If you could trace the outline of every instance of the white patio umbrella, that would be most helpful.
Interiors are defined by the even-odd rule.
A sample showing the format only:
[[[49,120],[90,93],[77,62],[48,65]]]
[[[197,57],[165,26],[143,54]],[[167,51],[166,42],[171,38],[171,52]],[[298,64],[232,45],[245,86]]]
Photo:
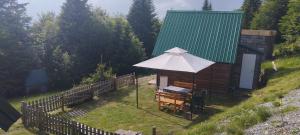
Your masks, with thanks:
[[[176,47],[169,50],[165,51],[165,53],[159,56],[150,59],[139,63],[132,66],[139,67],[162,70],[177,71],[188,72],[193,73],[193,85],[194,83],[195,85],[195,74],[204,69],[214,64],[215,62],[204,59],[193,55],[188,53],[186,50]],[[138,87],[136,87],[136,91],[137,109],[138,107]],[[192,117],[192,112],[191,114],[191,119]],[[193,90],[194,88],[194,84],[193,86]]]
[[[204,59],[193,55],[188,53],[187,51],[177,47],[176,47],[169,50],[165,51],[165,53],[159,56],[150,59],[139,63],[132,66],[146,68],[163,70],[178,71],[194,73],[197,73],[202,70],[210,66],[215,63],[215,62]]]

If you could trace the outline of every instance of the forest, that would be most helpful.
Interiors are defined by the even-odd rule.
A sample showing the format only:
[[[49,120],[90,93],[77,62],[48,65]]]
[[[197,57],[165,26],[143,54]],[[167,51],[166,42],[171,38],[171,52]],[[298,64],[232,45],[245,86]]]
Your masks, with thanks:
[[[30,73],[35,70],[43,70],[47,75],[47,90],[60,90],[69,88],[82,83],[90,83],[98,81],[114,75],[121,75],[135,71],[132,65],[150,57],[160,28],[162,23],[158,18],[155,12],[155,8],[152,0],[134,0],[127,16],[109,16],[105,11],[98,7],[94,8],[87,4],[87,0],[66,0],[61,9],[60,14],[56,14],[51,12],[39,14],[39,20],[33,21],[26,13],[26,3],[21,3],[16,0],[0,0],[0,95],[7,97],[24,96],[35,92],[35,90],[27,88],[27,79]],[[244,11],[244,19],[243,28],[248,29],[260,29],[275,30],[279,33],[276,40],[279,50],[273,54],[276,56],[284,56],[300,52],[300,0],[244,0],[243,4],[239,10]],[[212,4],[206,0],[201,10],[215,10]]]
[[[104,11],[99,8],[92,8],[87,4],[87,0],[68,0],[62,5],[61,12],[58,16],[51,12],[40,14],[38,21],[30,22],[31,18],[26,15],[26,4],[18,3],[18,0],[2,0],[0,3],[0,63],[0,94],[9,97],[30,94],[31,92],[26,90],[26,79],[31,71],[39,69],[45,71],[48,77],[48,89],[53,90],[69,88],[76,84],[90,82],[91,80],[81,78],[92,76],[98,66],[98,71],[105,71],[119,75],[133,72],[132,65],[143,60],[150,56],[154,45],[155,38],[159,30],[160,24],[154,12],[152,1],[135,1],[128,16],[109,17]]]

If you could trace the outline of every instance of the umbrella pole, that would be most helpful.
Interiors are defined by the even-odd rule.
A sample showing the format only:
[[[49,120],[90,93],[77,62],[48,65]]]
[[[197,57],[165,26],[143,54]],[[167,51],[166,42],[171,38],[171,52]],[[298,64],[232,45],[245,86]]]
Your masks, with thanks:
[[[136,74],[135,73],[135,77],[136,91],[136,104],[137,110],[139,108],[138,103],[138,78]]]
[[[192,79],[193,77],[192,84],[193,82],[192,91],[192,98],[193,98],[195,87],[195,75],[193,72]],[[191,121],[193,117],[192,118],[193,110],[193,99],[191,99],[191,109],[190,107],[191,112],[190,117],[191,115]]]

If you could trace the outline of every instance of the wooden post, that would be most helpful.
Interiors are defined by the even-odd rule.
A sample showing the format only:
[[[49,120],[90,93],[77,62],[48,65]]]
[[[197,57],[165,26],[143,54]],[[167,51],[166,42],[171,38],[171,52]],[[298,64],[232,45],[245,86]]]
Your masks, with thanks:
[[[61,99],[61,108],[64,113],[64,94],[62,94]]]
[[[25,102],[26,101],[21,101],[21,109],[22,117],[22,121],[23,125],[27,128],[26,119],[25,117],[28,117],[25,115],[27,115],[25,111],[26,111],[27,107],[26,109],[27,105]]]
[[[138,78],[136,74],[134,72],[135,78],[136,92],[136,107],[139,108],[138,103]]]
[[[45,121],[44,116],[43,108],[44,107],[40,106],[37,108],[38,114],[37,113],[38,116],[38,120],[37,118],[38,122],[38,126],[39,132],[38,134],[43,135],[45,134],[44,124],[43,126],[44,122],[44,119]]]
[[[154,125],[152,128],[152,135],[156,135],[156,127]]]
[[[159,88],[160,82],[160,70],[157,70],[156,81],[156,90],[160,89]]]
[[[192,84],[193,82],[192,89],[192,96],[190,108],[190,113],[191,111],[190,115],[190,119],[192,120],[193,116],[192,118],[193,110],[193,98],[195,87],[195,75],[193,72],[192,78],[193,78],[192,82],[193,80]]]
[[[211,69],[210,72],[210,80],[209,84],[208,97],[209,95],[208,99],[210,100],[211,99],[212,89],[212,85],[213,75],[214,69],[213,71],[213,66],[211,66],[210,69]]]
[[[117,79],[116,75],[114,76],[112,82],[113,80],[112,84],[113,82],[113,89],[114,91],[117,90],[117,86],[118,88],[117,83]]]

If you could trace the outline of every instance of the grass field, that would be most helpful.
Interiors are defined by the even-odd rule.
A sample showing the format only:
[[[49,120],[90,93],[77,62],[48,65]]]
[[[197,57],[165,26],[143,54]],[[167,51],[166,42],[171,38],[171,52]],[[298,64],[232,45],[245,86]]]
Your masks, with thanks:
[[[186,130],[192,126],[205,120],[214,114],[221,112],[230,107],[238,103],[238,100],[230,100],[230,98],[217,98],[213,100],[208,101],[208,108],[203,114],[199,116],[195,116],[193,122],[189,120],[184,119],[182,114],[174,114],[170,111],[159,111],[157,103],[154,99],[154,86],[147,85],[146,83],[142,83],[139,88],[139,109],[136,108],[136,97],[135,88],[125,88],[108,94],[101,97],[97,100],[83,104],[79,106],[80,109],[87,110],[87,114],[81,117],[73,118],[76,120],[91,126],[104,129],[111,131],[115,131],[118,129],[123,129],[127,130],[140,131],[147,135],[147,134],[151,134],[152,127],[155,126],[157,129],[158,134],[174,134]]]
[[[105,130],[114,131],[118,129],[141,131],[146,135],[151,133],[152,126],[157,127],[158,134],[166,134],[170,133],[179,134],[203,135],[226,132],[229,134],[242,134],[243,130],[255,124],[266,120],[270,115],[266,109],[257,107],[257,105],[266,102],[274,102],[281,96],[296,88],[300,88],[300,56],[296,56],[296,57],[284,58],[276,60],[279,71],[270,76],[267,86],[261,89],[255,90],[248,99],[227,96],[217,98],[213,97],[208,103],[207,109],[202,115],[195,117],[193,122],[180,117],[180,115],[174,115],[172,112],[158,111],[157,103],[154,100],[154,87],[143,83],[139,88],[139,103],[140,109],[136,109],[135,100],[135,88],[124,88],[114,92],[102,96],[95,100],[77,106],[76,109],[86,110],[88,114],[78,117],[71,117],[71,118],[96,128],[100,128]],[[34,133],[25,129],[24,129],[20,121],[18,121],[10,130],[9,135],[24,134],[29,135]],[[39,95],[31,97],[11,100],[11,103],[17,108],[21,107],[20,106],[19,102],[23,100],[31,100],[52,94],[54,93]],[[261,66],[265,69],[269,69],[272,67],[271,62],[266,62]]]

